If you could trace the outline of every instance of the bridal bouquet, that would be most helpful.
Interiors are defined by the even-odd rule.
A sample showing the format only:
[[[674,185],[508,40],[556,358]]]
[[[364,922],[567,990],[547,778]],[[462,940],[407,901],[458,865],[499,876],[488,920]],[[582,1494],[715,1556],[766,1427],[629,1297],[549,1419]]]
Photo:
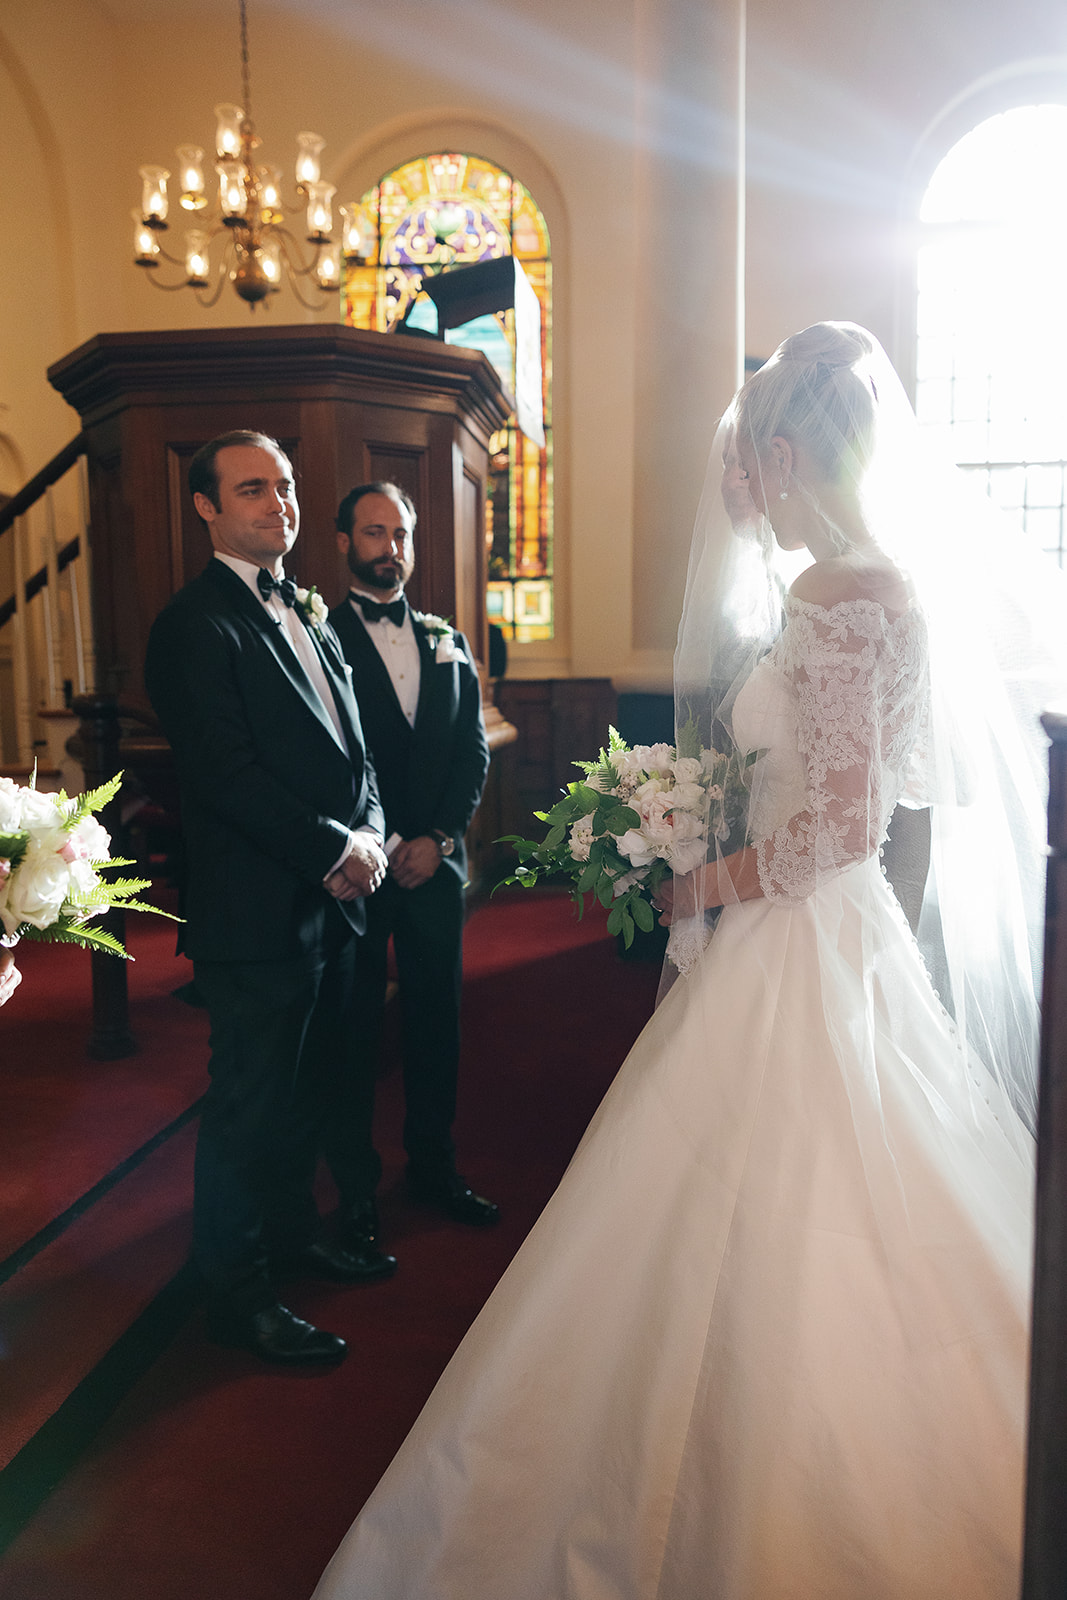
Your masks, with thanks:
[[[134,864],[110,856],[110,836],[93,814],[114,798],[121,784],[121,773],[103,786],[71,799],[64,793],[39,792],[32,781],[28,788],[0,777],[0,921],[5,945],[20,939],[73,943],[128,958],[122,944],[108,931],[87,924],[113,906],[170,916],[135,897],[150,884],[148,879],[102,878],[101,870]]]
[[[609,909],[608,932],[622,935],[627,948],[632,944],[635,927],[650,932],[657,918],[651,901],[667,875],[689,873],[708,859],[709,840],[744,839],[749,770],[761,752],[741,753],[701,747],[692,723],[680,732],[677,748],[663,743],[630,748],[613,727],[609,729],[609,745],[594,762],[575,761],[586,776],[570,785],[550,811],[534,813],[550,830],[542,841],[507,835],[521,863],[505,884],[531,887],[543,878],[558,874],[572,879],[572,893],[581,913],[587,892]]]

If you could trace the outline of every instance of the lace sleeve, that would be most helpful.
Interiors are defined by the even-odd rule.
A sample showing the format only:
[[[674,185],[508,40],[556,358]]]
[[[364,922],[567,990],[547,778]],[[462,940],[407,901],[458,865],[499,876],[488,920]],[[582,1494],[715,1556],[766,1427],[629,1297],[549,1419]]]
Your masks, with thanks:
[[[806,772],[807,806],[757,844],[758,875],[765,897],[774,900],[804,899],[814,890],[820,874],[837,871],[876,852],[884,833],[885,705],[883,664],[887,617],[879,605],[865,601],[845,601],[829,608],[796,603],[775,651],[776,665],[790,679],[794,692],[798,741]]]

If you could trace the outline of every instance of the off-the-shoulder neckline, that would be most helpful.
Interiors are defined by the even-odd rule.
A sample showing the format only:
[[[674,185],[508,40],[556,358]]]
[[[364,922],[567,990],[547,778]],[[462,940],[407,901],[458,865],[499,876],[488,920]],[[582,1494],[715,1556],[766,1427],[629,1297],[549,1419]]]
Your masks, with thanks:
[[[914,597],[905,608],[899,611],[891,612],[879,601],[869,596],[856,596],[846,597],[826,605],[817,601],[807,600],[786,591],[786,609],[794,608],[825,615],[844,609],[858,607],[881,614],[891,627],[904,618],[912,617],[921,611]]]

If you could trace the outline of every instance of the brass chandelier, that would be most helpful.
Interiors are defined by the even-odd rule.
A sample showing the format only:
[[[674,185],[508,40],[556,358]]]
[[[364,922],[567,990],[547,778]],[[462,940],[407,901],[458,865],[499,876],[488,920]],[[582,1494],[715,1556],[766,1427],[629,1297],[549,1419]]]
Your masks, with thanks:
[[[325,308],[328,299],[308,299],[303,286],[327,293],[340,287],[341,259],[359,259],[361,250],[354,208],[341,207],[342,242],[334,241],[331,205],[336,187],[321,181],[319,155],[325,141],[310,131],[298,134],[295,173],[297,201],[289,210],[305,209],[307,253],[285,223],[279,168],[257,164],[256,155],[260,142],[252,120],[246,0],[239,0],[243,105],[216,105],[215,170],[219,180],[217,194],[209,205],[202,149],[192,145],[178,146],[178,204],[199,226],[186,230],[184,258],[165,251],[160,238],[168,229],[168,169],[154,165],[141,166],[142,197],[140,210],[135,210],[135,264],[148,270],[150,281],[163,290],[191,289],[205,308],[217,303],[228,281],[253,311],[288,282],[301,304],[311,311]],[[185,271],[179,282],[162,282],[157,272],[163,262]],[[226,241],[213,263],[212,244],[221,237]]]

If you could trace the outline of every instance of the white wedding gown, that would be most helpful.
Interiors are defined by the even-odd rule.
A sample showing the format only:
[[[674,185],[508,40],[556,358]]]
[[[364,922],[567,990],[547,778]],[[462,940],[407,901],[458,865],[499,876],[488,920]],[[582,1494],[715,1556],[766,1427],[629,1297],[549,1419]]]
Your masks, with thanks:
[[[414,1428],[328,1567],[314,1600],[994,1600],[1016,1600],[1020,1558],[1033,1156],[1014,1116],[982,1069],[966,1060],[875,855],[824,875],[804,898],[762,898],[726,908],[706,958],[672,989],[633,1048],[547,1208],[445,1372]],[[912,744],[921,646],[911,612],[894,621],[840,608],[828,632],[796,601],[781,640],[740,694],[734,732],[753,749],[775,728],[764,805],[788,820],[804,795],[804,762],[823,739],[824,698],[798,705],[796,679],[819,682],[812,657],[837,651],[850,630],[894,669],[874,678],[885,751]],[[762,871],[771,890],[778,848],[798,875],[797,838],[767,816]]]

